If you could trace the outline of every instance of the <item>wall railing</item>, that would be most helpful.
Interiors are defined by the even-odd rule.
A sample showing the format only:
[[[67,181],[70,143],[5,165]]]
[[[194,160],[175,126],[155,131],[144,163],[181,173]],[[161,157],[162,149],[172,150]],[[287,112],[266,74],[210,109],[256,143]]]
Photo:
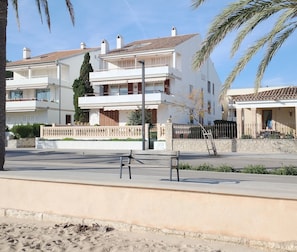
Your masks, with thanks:
[[[67,138],[80,139],[142,139],[142,125],[132,126],[60,126],[54,125],[52,126],[41,126],[40,131],[40,137],[46,139],[63,139]],[[146,130],[145,128],[146,136],[144,137],[148,138],[149,124],[146,124]]]

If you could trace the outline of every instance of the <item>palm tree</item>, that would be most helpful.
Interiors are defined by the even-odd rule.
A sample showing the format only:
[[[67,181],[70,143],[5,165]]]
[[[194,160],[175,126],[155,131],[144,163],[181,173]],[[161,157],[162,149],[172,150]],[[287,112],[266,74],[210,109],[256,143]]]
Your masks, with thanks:
[[[0,49],[1,47],[0,54],[0,170],[4,170],[5,154],[5,138],[6,120],[5,116],[6,116],[5,110],[6,102],[6,77],[5,79],[6,73],[6,34],[7,20],[8,4],[8,0],[1,0],[0,3]],[[44,12],[49,30],[50,30],[51,25],[49,9],[48,2],[47,0],[35,0],[42,22],[43,22],[42,17],[42,10]],[[65,0],[73,25],[74,23],[74,12],[71,0]],[[11,3],[16,12],[16,16],[19,26],[18,7],[18,0],[11,0]]]
[[[276,20],[274,27],[252,44],[245,53],[239,60],[225,81],[220,95],[221,101],[236,77],[244,68],[251,59],[260,49],[265,48],[264,55],[258,66],[255,82],[255,92],[261,86],[261,82],[266,69],[274,55],[290,35],[296,30],[297,26],[296,15],[297,17],[297,0],[237,0],[227,6],[220,14],[216,16],[214,20],[211,24],[206,37],[200,50],[196,53],[193,65],[195,68],[199,68],[219,43],[229,34],[234,31],[239,30],[232,46],[231,52],[231,56],[235,55],[244,39],[261,23],[268,20]],[[208,0],[192,0],[192,7],[197,8]]]

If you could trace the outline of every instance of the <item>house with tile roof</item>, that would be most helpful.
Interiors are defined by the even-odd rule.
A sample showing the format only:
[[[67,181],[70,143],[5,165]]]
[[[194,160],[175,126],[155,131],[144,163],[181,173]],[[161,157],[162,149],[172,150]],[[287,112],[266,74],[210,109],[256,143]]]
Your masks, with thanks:
[[[51,124],[68,124],[73,123],[74,110],[73,101],[73,94],[72,85],[74,80],[79,77],[80,68],[86,53],[90,53],[91,59],[91,64],[99,64],[95,57],[99,52],[101,48],[87,48],[85,44],[81,43],[80,48],[72,50],[58,51],[32,57],[30,49],[26,48],[23,49],[23,59],[16,61],[7,63],[6,70],[13,72],[13,77],[6,80],[6,122],[9,127],[18,124],[36,123]]]
[[[271,137],[275,138],[282,137],[296,137],[296,130],[297,120],[296,116],[297,102],[297,86],[290,86],[286,87],[260,88],[256,94],[253,89],[244,89],[230,90],[228,91],[229,103],[229,120],[236,120],[237,124],[237,133],[239,138],[243,135],[249,135],[254,138],[259,137]]]
[[[188,124],[193,122],[193,113],[199,106],[199,122],[203,124],[212,124],[214,120],[221,119],[221,107],[218,98],[221,87],[221,82],[215,69],[214,65],[210,59],[198,70],[193,69],[192,64],[195,53],[199,50],[202,41],[199,34],[178,35],[175,26],[171,31],[171,36],[137,41],[125,44],[122,36],[118,35],[116,39],[116,48],[110,51],[108,41],[103,40],[101,44],[101,50],[98,56],[100,69],[90,73],[90,80],[95,93],[90,96],[79,97],[79,108],[90,110],[90,125],[113,126],[122,126],[127,124],[130,113],[142,108],[142,84],[144,84],[144,99],[145,108],[151,113],[152,123],[166,123],[169,119],[174,123]],[[194,92],[199,93],[199,101],[190,98]],[[144,83],[142,81],[144,76]]]

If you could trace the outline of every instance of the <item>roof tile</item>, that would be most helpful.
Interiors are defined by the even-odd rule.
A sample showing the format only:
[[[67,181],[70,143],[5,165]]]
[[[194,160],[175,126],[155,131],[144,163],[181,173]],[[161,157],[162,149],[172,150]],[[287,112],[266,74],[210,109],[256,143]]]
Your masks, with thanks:
[[[97,49],[99,48],[90,48],[86,49],[79,49],[60,51],[48,53],[41,55],[33,57],[26,59],[10,62],[7,63],[7,67],[14,66],[26,65],[31,64],[47,63],[54,62],[57,60],[58,60],[72,56],[78,55],[82,53],[86,53]]]
[[[234,96],[233,99],[236,102],[253,101],[257,101],[286,100],[297,99],[297,87],[295,86],[291,86],[293,87],[288,87],[276,89],[249,94]]]
[[[187,35],[183,35],[175,36],[160,38],[151,39],[135,41],[128,44],[119,49],[117,49],[109,51],[107,55],[112,55],[135,52],[144,51],[163,49],[168,49],[173,48],[178,45],[191,38],[197,35],[198,34],[189,34]]]

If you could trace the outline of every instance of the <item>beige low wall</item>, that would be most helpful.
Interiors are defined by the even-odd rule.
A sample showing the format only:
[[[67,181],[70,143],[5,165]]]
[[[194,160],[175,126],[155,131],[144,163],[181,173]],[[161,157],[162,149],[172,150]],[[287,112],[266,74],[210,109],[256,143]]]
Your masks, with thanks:
[[[63,216],[84,219],[92,219],[110,222],[115,222],[172,232],[180,232],[184,234],[208,234],[209,237],[240,242],[248,242],[260,245],[278,248],[297,248],[296,241],[297,213],[297,200],[224,194],[161,188],[153,188],[137,186],[105,185],[96,185],[25,180],[1,178],[0,183],[1,198],[0,205],[3,214],[12,213],[19,210],[37,213],[42,213],[35,215],[48,221],[48,216]],[[291,243],[295,240],[295,247]]]
[[[238,152],[245,153],[249,152],[254,153],[258,152],[265,153],[297,153],[297,139],[215,139],[214,142],[217,149],[218,153],[227,152]],[[188,152],[207,152],[206,140],[202,139],[172,139],[172,146],[173,150],[178,150]]]
[[[24,138],[20,139],[9,139],[7,142],[7,147],[10,148],[30,148],[35,147],[35,138]]]

